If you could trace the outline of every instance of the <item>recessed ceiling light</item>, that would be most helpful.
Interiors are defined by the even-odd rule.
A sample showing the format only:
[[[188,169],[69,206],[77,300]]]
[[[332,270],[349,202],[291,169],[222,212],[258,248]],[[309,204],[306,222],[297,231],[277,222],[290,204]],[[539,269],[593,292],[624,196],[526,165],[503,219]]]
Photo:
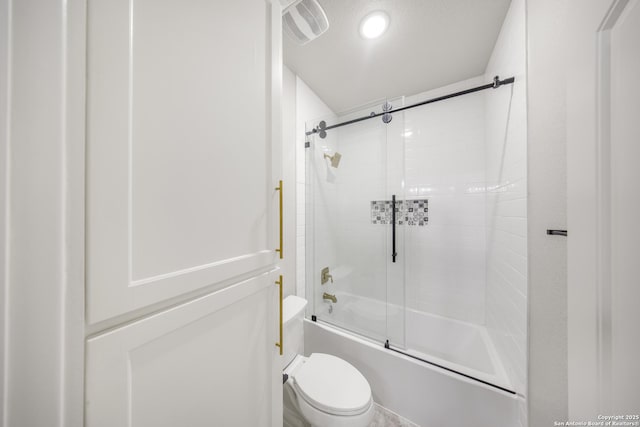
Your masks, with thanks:
[[[382,35],[387,29],[389,25],[389,16],[385,12],[379,11],[368,14],[361,22],[360,27],[360,32],[361,36],[367,39],[373,39],[378,37]]]

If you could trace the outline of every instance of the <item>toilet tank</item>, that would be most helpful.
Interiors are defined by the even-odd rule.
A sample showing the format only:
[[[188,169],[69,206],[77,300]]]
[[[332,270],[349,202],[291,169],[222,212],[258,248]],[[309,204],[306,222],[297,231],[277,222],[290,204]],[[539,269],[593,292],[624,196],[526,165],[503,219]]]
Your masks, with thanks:
[[[303,330],[304,324],[304,311],[307,304],[306,300],[291,294],[283,300],[283,306],[283,369],[294,359],[296,355],[304,353],[304,334]]]

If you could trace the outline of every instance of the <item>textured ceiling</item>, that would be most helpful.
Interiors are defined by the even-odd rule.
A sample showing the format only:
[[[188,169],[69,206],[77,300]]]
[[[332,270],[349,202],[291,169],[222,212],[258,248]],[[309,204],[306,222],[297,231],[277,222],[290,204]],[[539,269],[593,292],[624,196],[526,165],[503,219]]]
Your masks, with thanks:
[[[326,12],[330,26],[327,32],[306,45],[299,46],[285,35],[284,40],[284,63],[297,74],[336,112],[342,112],[376,100],[414,94],[483,74],[511,0],[318,0]],[[390,27],[380,39],[366,40],[359,35],[358,28],[362,18],[373,10],[384,10],[390,15]]]

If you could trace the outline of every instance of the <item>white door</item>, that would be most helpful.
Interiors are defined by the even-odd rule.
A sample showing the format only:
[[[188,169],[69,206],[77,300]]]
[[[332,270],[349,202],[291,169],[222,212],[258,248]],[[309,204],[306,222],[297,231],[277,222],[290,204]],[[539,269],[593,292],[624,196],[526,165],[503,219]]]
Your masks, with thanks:
[[[278,324],[276,231],[279,170],[271,161],[279,156],[280,5],[269,0],[88,0],[87,4],[86,311],[88,329],[86,361],[86,426],[201,426],[265,426],[281,424],[281,364],[277,348]]]
[[[636,0],[570,0],[568,98],[568,238],[569,415],[571,420],[590,420],[602,415],[637,415],[640,411],[640,331],[638,319],[640,291],[640,164],[640,2]]]

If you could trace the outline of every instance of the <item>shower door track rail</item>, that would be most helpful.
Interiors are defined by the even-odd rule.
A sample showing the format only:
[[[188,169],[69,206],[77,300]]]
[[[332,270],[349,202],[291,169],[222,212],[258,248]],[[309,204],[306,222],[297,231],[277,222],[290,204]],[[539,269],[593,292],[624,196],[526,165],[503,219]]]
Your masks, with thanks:
[[[384,348],[392,351],[409,357],[427,364],[443,369],[447,371],[481,383],[486,385],[514,395],[517,393],[514,391],[492,383],[475,377],[447,367],[416,356],[398,349],[392,348],[390,344],[388,339],[384,344]]]
[[[316,127],[311,130],[306,132],[307,136],[317,133],[321,131],[326,131],[347,125],[382,116],[437,102],[468,94],[477,92],[488,89],[495,89],[501,86],[515,83],[515,77],[512,77],[500,80],[499,76],[495,76],[492,83],[441,96],[423,101],[403,107],[392,109],[379,113],[373,113],[369,116],[365,116],[328,126],[322,128]]]

